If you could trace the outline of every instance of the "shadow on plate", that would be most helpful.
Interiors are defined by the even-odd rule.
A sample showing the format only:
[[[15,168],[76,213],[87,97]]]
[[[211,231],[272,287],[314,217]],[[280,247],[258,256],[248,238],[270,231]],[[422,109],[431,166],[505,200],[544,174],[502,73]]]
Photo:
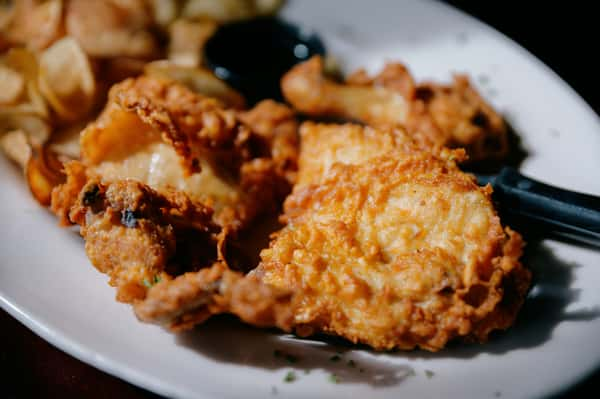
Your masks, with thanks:
[[[464,165],[464,169],[468,172],[486,174],[496,174],[505,166],[509,166],[518,170],[523,161],[526,159],[529,153],[524,147],[520,136],[505,117],[504,121],[507,127],[508,154],[502,160],[493,160],[481,161]]]
[[[552,250],[544,244],[532,242],[527,248],[524,260],[534,274],[533,286],[514,326],[507,331],[495,333],[487,344],[474,344],[452,343],[445,350],[435,353],[419,350],[409,352],[377,353],[364,346],[354,345],[337,337],[321,336],[304,339],[249,327],[228,316],[217,317],[193,331],[181,334],[176,337],[177,344],[185,346],[217,361],[274,370],[293,370],[298,377],[316,370],[321,370],[331,375],[338,383],[365,383],[375,387],[383,387],[397,384],[414,375],[416,371],[407,363],[414,359],[473,358],[481,354],[503,355],[513,350],[532,348],[542,345],[551,338],[555,328],[563,321],[590,321],[600,316],[600,307],[589,309],[567,310],[568,306],[579,299],[580,291],[571,287],[578,264],[566,262],[556,257]],[[396,358],[390,363],[390,355]],[[407,361],[404,365],[397,361]]]

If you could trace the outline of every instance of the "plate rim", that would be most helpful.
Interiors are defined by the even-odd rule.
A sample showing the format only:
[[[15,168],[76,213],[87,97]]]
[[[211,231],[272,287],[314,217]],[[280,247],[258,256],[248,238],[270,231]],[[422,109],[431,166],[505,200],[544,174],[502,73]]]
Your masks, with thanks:
[[[35,334],[56,348],[80,361],[114,377],[138,387],[166,397],[175,397],[209,399],[216,397],[204,392],[192,392],[188,389],[163,383],[144,372],[137,370],[109,357],[100,356],[73,337],[69,337],[53,328],[48,326],[43,320],[33,318],[8,298],[0,287],[0,307],[19,322]],[[600,114],[558,73],[529,50],[501,31],[456,6],[436,0],[431,0],[428,5],[456,15],[499,39],[516,52],[539,68],[555,82],[569,93],[571,98],[577,102],[578,107],[595,117],[597,123],[600,123]],[[583,372],[570,378],[568,383],[556,390],[547,390],[545,394],[558,398],[600,370],[600,357],[594,366]]]

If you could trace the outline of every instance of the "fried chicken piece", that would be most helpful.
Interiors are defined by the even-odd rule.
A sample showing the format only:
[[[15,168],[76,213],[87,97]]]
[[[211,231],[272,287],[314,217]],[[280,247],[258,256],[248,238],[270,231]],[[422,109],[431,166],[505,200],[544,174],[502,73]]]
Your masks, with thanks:
[[[170,281],[161,282],[150,289],[146,298],[133,305],[139,320],[163,325],[173,331],[180,331],[189,329],[203,322],[213,315],[223,313],[233,313],[246,323],[261,327],[277,327],[287,331],[291,329],[293,319],[292,306],[293,297],[290,291],[269,286],[261,282],[256,277],[245,277],[242,273],[230,271],[223,263],[216,263],[213,267],[182,275]]]
[[[56,188],[53,193],[52,209],[61,216],[64,222],[79,224],[81,234],[85,240],[86,253],[94,266],[100,271],[110,276],[110,284],[117,287],[117,300],[129,302],[145,297],[147,286],[162,279],[166,280],[185,271],[190,271],[209,266],[218,259],[218,245],[220,228],[212,222],[212,209],[190,200],[185,194],[178,192],[169,192],[161,194],[138,182],[126,180],[105,184],[95,177],[86,175],[85,169],[77,161],[67,165],[67,183]]]
[[[233,231],[246,227],[257,214],[274,211],[290,189],[296,165],[297,151],[297,125],[292,111],[284,105],[267,100],[247,112],[226,108],[217,100],[199,95],[172,81],[154,77],[141,77],[124,81],[111,89],[109,102],[100,117],[82,132],[81,142],[83,163],[106,181],[114,181],[131,178],[144,183],[159,191],[172,187],[188,194],[193,200],[205,203],[215,209],[215,219],[221,226],[227,226]]]
[[[192,201],[180,191],[161,194],[138,182],[127,180],[104,184],[79,162],[73,161],[66,165],[67,182],[54,190],[52,208],[61,218],[64,224],[79,224],[88,257],[96,268],[110,277],[110,284],[117,288],[117,300],[133,304],[137,316],[143,321],[156,323],[175,331],[187,329],[215,314],[228,313],[236,315],[246,322],[261,327],[277,327],[289,331],[293,318],[292,293],[288,290],[271,287],[252,277],[245,278],[242,273],[230,270],[227,246],[227,231],[212,222],[212,209]]]
[[[423,151],[410,154],[392,152],[356,165],[335,163],[318,184],[298,186],[285,202],[286,227],[277,233],[269,248],[262,251],[260,266],[250,273],[269,285],[294,290],[300,299],[294,310],[294,326],[297,334],[304,336],[320,332],[341,336],[355,343],[364,343],[378,350],[423,348],[432,351],[441,350],[450,339],[485,341],[492,330],[508,328],[512,324],[529,286],[530,274],[519,262],[523,242],[519,234],[501,225],[490,198],[491,189],[478,187],[472,176],[461,172],[453,161]],[[306,164],[301,155],[300,175]],[[353,131],[350,126],[340,130]]]
[[[381,73],[371,78],[362,70],[351,75],[343,85],[324,77],[322,59],[316,56],[309,60],[292,68],[282,79],[281,85],[284,96],[296,109],[311,116],[334,116],[362,122],[379,127],[388,125],[404,127],[416,142],[429,143],[441,146],[466,148],[470,161],[500,159],[507,155],[508,147],[507,128],[500,115],[495,112],[471,86],[467,77],[458,74],[451,85],[428,83],[416,84],[405,66],[397,63],[387,64]]]

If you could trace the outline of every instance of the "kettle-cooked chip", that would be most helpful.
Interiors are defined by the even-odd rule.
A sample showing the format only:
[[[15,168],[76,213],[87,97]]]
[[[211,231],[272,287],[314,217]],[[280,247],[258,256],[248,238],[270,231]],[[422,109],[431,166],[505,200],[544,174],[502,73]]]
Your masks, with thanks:
[[[269,15],[275,13],[283,4],[283,0],[188,0],[184,6],[182,12],[183,17],[194,19],[209,19],[224,23],[261,16]]]
[[[46,103],[40,92],[38,85],[38,62],[35,54],[31,51],[24,48],[15,47],[10,49],[2,60],[2,64],[13,71],[18,72],[23,81],[25,91],[20,93],[17,102],[10,103],[15,112],[24,113],[35,113],[44,118],[48,118],[48,111]],[[2,91],[0,97],[5,96],[10,97],[3,91],[7,91],[6,86],[0,86]],[[15,84],[14,80],[8,84]]]
[[[88,111],[93,102],[96,87],[93,73],[88,59],[74,38],[67,37],[57,42],[40,55],[39,77],[38,81],[40,90],[58,116],[66,120],[73,120],[78,119]]]
[[[163,27],[167,26],[176,19],[179,12],[179,3],[175,0],[148,0],[152,10],[154,21],[159,25]]]
[[[202,58],[203,50],[207,41],[214,33],[219,25],[213,21],[191,21],[183,19],[178,19],[171,24],[169,28],[169,45],[168,56],[169,60],[179,65],[198,67],[202,64]]]
[[[0,136],[0,147],[9,159],[15,162],[24,170],[31,155],[31,147],[28,141],[26,132],[20,130],[14,130]]]
[[[245,102],[243,97],[240,94],[214,75],[211,71],[203,68],[177,65],[171,62],[164,60],[149,63],[145,67],[145,75],[171,79],[183,84],[193,91],[197,93],[222,100],[228,106],[240,109],[244,107]]]
[[[2,7],[4,10],[0,14],[0,27],[4,30],[9,42],[19,44],[26,44],[29,48],[38,50],[46,47],[58,38],[63,35],[64,31],[62,15],[63,15],[63,0],[57,0],[39,1],[35,0],[23,0],[15,2],[12,6]]]
[[[158,53],[158,44],[150,29],[153,23],[152,11],[144,0],[115,0],[105,1],[71,0],[68,4],[65,17],[67,34],[72,36],[79,42],[85,53],[95,57],[151,57]]]
[[[0,134],[18,130],[25,132],[33,145],[40,146],[46,142],[50,136],[51,130],[47,122],[38,115],[31,113],[18,112],[10,108],[0,110]]]
[[[22,75],[18,72],[10,68],[0,65],[0,105],[15,104],[19,99],[23,93],[25,88],[25,81]]]

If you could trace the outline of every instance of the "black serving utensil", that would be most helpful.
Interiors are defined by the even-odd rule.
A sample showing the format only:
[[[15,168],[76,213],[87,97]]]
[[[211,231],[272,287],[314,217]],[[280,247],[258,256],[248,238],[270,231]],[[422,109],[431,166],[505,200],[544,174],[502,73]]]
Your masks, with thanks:
[[[253,104],[262,99],[269,98],[281,100],[280,81],[281,76],[297,63],[305,61],[314,55],[322,55],[326,52],[323,44],[316,34],[305,31],[294,25],[276,18],[258,18],[251,20],[231,23],[220,27],[217,31],[208,41],[205,47],[204,53],[207,66],[219,77],[244,94],[249,103]]]
[[[477,176],[478,183],[482,185],[490,183],[494,190],[493,196],[503,217],[520,229],[526,231],[530,230],[547,236],[555,235],[576,242],[600,248],[600,197],[566,190],[551,186],[526,177],[513,168],[505,166],[498,175],[492,176]]]

